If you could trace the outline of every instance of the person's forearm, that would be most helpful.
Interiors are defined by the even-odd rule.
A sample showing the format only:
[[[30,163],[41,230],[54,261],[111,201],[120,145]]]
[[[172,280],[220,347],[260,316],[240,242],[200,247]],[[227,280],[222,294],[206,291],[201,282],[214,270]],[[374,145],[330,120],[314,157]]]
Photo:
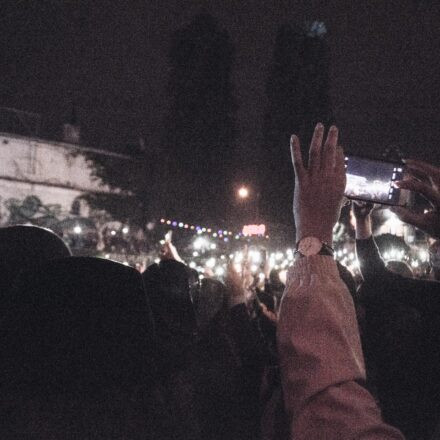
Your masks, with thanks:
[[[392,277],[391,272],[387,270],[384,262],[382,259],[376,244],[372,235],[364,239],[356,238],[356,252],[361,273],[364,280],[369,282],[378,283],[376,282],[382,283]]]
[[[356,218],[356,251],[361,273],[365,281],[371,281],[378,280],[382,283],[384,278],[389,274],[387,270],[384,262],[381,257],[378,249],[373,239],[372,230],[371,216],[367,215],[366,217],[360,218]]]
[[[370,215],[366,217],[361,219],[356,219],[356,239],[367,239],[371,237],[372,235],[372,228]]]
[[[278,345],[286,408],[291,424],[291,436],[297,440],[315,438],[337,439],[344,438],[386,439],[403,439],[399,432],[383,423],[373,397],[357,381],[365,381],[365,370],[358,329],[353,303],[348,290],[340,279],[335,262],[331,257],[321,256],[302,257],[296,261],[294,267],[290,269],[285,293],[281,307],[278,328]]]

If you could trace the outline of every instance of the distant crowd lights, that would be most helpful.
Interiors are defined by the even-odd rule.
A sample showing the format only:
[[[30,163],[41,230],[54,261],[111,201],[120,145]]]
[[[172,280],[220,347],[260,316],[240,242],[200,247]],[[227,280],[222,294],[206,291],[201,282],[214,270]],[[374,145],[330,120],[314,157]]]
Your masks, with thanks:
[[[242,267],[246,257],[249,269],[252,274],[259,277],[263,277],[264,258],[267,258],[266,268],[284,271],[293,264],[294,256],[294,251],[290,248],[269,253],[261,249],[261,245],[253,246],[251,242],[247,242],[250,248],[246,256],[242,248],[233,252],[231,248],[226,255],[221,254],[222,246],[212,238],[226,242],[234,238],[236,240],[245,239],[250,236],[270,237],[266,233],[265,225],[245,225],[242,231],[238,232],[191,224],[171,219],[161,218],[160,223],[165,226],[186,230],[194,235],[188,265],[202,274],[207,270],[215,276],[222,277],[226,274],[227,263],[232,262],[238,271]],[[429,254],[426,249],[413,247],[408,251],[401,248],[391,247],[381,254],[385,262],[392,260],[399,260],[408,262],[413,269],[422,270],[429,262]],[[355,254],[354,243],[341,244],[335,250],[335,258],[354,273],[359,273],[359,263]],[[122,225],[118,232],[113,229],[109,232],[113,236],[120,232],[125,236],[131,232],[127,225]],[[73,233],[78,235],[84,232],[80,225],[76,224],[72,229]],[[392,226],[397,226],[397,218],[389,214],[387,220],[393,222]],[[106,254],[104,258],[110,258],[110,254]],[[160,244],[165,244],[163,239]],[[156,262],[160,261],[157,257]]]
[[[189,262],[189,266],[203,274],[208,270],[216,276],[222,277],[226,272],[228,262],[232,262],[235,268],[238,272],[242,271],[246,260],[251,274],[261,278],[265,276],[263,272],[264,258],[262,251],[255,249],[251,249],[247,254],[242,250],[238,250],[228,255],[213,255],[211,254],[207,257],[196,251],[193,254],[193,259]],[[411,256],[401,249],[391,248],[384,252],[382,256],[385,262],[392,260],[406,261],[415,269],[422,267],[423,264],[427,264],[429,257],[428,252],[423,249],[417,251],[417,255]],[[285,273],[289,267],[293,265],[294,257],[294,253],[293,249],[289,248],[284,251],[280,251],[272,252],[267,254],[267,268],[270,270],[274,269]],[[359,262],[355,253],[351,246],[347,247],[344,246],[336,250],[334,258],[355,274],[359,274],[360,269]]]

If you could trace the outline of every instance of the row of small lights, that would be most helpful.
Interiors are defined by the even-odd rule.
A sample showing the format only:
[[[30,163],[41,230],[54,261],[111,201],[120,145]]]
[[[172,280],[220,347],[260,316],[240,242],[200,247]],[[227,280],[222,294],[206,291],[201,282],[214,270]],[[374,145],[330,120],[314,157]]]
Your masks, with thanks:
[[[75,234],[80,235],[82,232],[82,228],[80,225],[76,225],[75,227],[74,225],[73,231]],[[125,235],[129,233],[129,228],[126,226],[122,228],[122,233]],[[111,230],[110,234],[114,237],[117,233],[117,231],[115,230]]]
[[[215,238],[226,238],[229,236],[233,236],[237,240],[244,236],[241,232],[234,234],[233,232],[225,230],[220,230],[216,231],[212,228],[191,225],[181,222],[174,221],[161,218],[160,223],[165,224],[172,227],[196,231],[196,233],[200,235],[205,233],[211,235]],[[79,236],[83,231],[81,225],[74,225],[73,232]],[[129,232],[129,228],[126,226],[122,228],[122,232],[125,236]],[[117,230],[111,230],[111,235],[114,236],[117,234]],[[266,238],[270,238],[267,235]]]
[[[215,238],[226,238],[229,236],[234,236],[235,239],[240,239],[243,235],[242,233],[238,233],[234,234],[233,232],[225,230],[219,230],[215,231],[215,229],[211,228],[192,225],[182,222],[162,218],[160,221],[161,224],[165,224],[172,227],[184,229],[189,230],[196,231],[197,234],[208,234]]]
[[[226,230],[217,230],[214,228],[191,225],[183,222],[179,222],[175,220],[166,219],[162,218],[159,223],[166,225],[177,228],[194,231],[198,234],[207,234],[215,238],[224,238],[233,237],[237,240],[246,236],[241,232],[234,232]],[[270,238],[266,234],[265,238]]]

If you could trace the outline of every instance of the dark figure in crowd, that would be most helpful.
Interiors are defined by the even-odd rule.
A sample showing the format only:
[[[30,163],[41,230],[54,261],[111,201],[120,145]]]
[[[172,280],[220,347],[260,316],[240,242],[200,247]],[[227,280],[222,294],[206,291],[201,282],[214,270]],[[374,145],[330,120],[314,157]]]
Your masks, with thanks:
[[[7,439],[57,440],[62,439],[130,439],[137,440],[170,438],[169,420],[157,383],[157,373],[154,360],[154,325],[140,274],[132,268],[104,259],[71,257],[45,262],[23,272],[10,291],[5,312],[0,322],[0,344],[2,352],[0,359],[0,414],[0,438]]]
[[[431,269],[432,279],[438,281],[440,281],[440,240],[436,240],[429,248],[429,260]]]
[[[157,338],[157,355],[160,377],[165,393],[165,398],[175,421],[176,438],[183,439],[196,439],[201,438],[201,429],[196,406],[195,389],[191,372],[192,358],[197,339],[197,323],[190,295],[189,276],[189,270],[184,264],[172,259],[165,259],[159,264],[153,264],[142,274],[148,297],[150,301],[154,318]]]
[[[0,302],[2,296],[4,296],[21,270],[29,268],[37,264],[53,259],[67,257],[72,254],[64,241],[51,231],[47,229],[35,226],[18,225],[2,228],[0,228]]]
[[[0,438],[8,440],[109,440],[191,440],[319,440],[403,440],[403,434],[387,422],[395,423],[412,439],[425,440],[440,430],[438,423],[440,389],[438,384],[440,296],[437,283],[408,279],[386,270],[368,229],[368,212],[357,209],[357,248],[365,281],[358,299],[352,276],[333,259],[332,231],[340,213],[346,179],[343,150],[337,146],[338,128],[331,127],[324,142],[324,126],[317,124],[311,143],[307,169],[304,165],[298,138],[292,135],[291,150],[295,172],[294,209],[297,249],[294,267],[289,268],[284,296],[278,305],[282,286],[275,278],[266,283],[265,291],[246,291],[256,281],[244,270],[241,276],[230,266],[224,284],[214,280],[199,281],[197,274],[183,263],[172,243],[165,244],[160,263],[150,266],[141,276],[136,270],[105,259],[71,257],[65,245],[49,231],[25,227],[0,229],[1,306],[0,329]],[[434,209],[424,215],[399,207],[398,216],[440,239],[440,170],[420,162],[407,162],[416,177],[428,176],[430,183],[414,178],[398,183],[403,188],[421,193],[432,202]],[[363,333],[369,369],[386,419],[384,423],[379,407],[366,385],[367,378],[354,302],[360,300],[366,311]]]
[[[439,419],[440,411],[440,378],[438,374],[440,334],[440,284],[435,282],[412,279],[410,271],[397,273],[386,266],[380,255],[372,234],[370,213],[374,205],[354,202],[353,209],[356,220],[356,247],[361,271],[364,281],[359,293],[365,316],[362,341],[367,364],[367,371],[372,387],[376,390],[385,420],[402,430],[407,439],[429,439]]]
[[[270,311],[277,311],[284,291],[285,287],[284,283],[280,279],[280,271],[275,269],[271,269],[268,276],[265,277],[264,295],[260,299],[267,307]],[[265,298],[269,298],[266,301]]]
[[[159,349],[160,378],[166,393],[166,399],[177,425],[177,439],[259,439],[259,418],[261,410],[259,406],[259,392],[263,370],[268,357],[264,339],[252,321],[245,304],[245,294],[238,275],[229,271],[226,286],[217,281],[204,280],[200,291],[190,291],[191,270],[183,263],[174,259],[179,258],[176,251],[164,250],[162,261],[149,267],[143,276],[155,320]]]

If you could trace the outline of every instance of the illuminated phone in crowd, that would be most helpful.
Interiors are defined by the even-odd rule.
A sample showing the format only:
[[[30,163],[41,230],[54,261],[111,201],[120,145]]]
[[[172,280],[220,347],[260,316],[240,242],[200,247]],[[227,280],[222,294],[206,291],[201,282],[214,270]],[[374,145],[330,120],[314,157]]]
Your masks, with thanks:
[[[167,231],[164,237],[165,242],[167,243],[171,243],[172,239],[172,230],[168,230],[170,231]]]
[[[345,164],[347,181],[344,195],[351,199],[371,202],[379,204],[398,206],[406,206],[409,200],[409,192],[406,190],[402,190],[394,185],[394,182],[404,179],[405,173],[405,169],[404,165],[400,163],[375,160],[350,155],[345,157]]]

